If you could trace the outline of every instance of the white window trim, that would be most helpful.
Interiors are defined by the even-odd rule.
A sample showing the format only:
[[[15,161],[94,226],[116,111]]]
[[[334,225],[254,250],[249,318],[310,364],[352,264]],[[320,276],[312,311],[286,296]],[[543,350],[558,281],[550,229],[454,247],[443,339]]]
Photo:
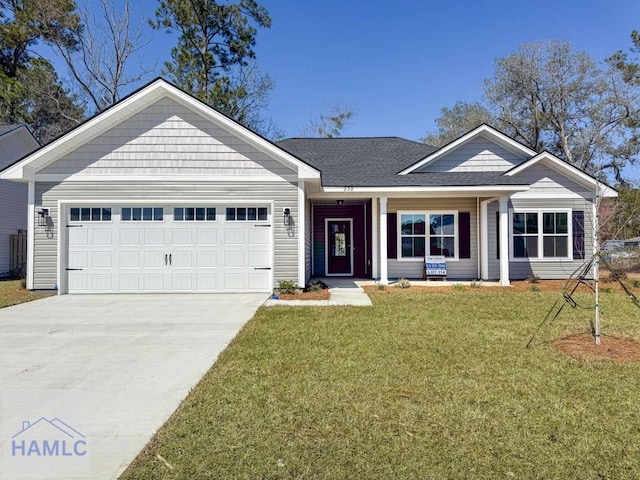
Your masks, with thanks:
[[[180,224],[189,224],[196,223],[200,224],[205,223],[209,224],[213,223],[217,223],[219,218],[219,207],[215,206],[189,205],[180,205],[171,207],[172,209],[171,213],[173,222]],[[196,220],[195,218],[196,214],[195,209],[198,208],[211,208],[215,209],[215,220],[210,220],[206,219],[204,220]],[[175,211],[178,207],[183,209],[183,217],[184,215],[184,209],[190,208],[194,208],[194,220],[176,220],[175,215]],[[205,211],[205,216],[206,218],[206,209]]]
[[[69,206],[67,214],[67,223],[70,224],[88,223],[97,224],[106,224],[113,223],[114,219],[114,208],[108,205],[104,206],[100,205],[96,206],[96,205],[89,206],[83,205],[76,206]],[[111,209],[111,216],[110,220],[74,220],[71,219],[71,208],[90,208],[88,209],[96,208],[100,208],[102,209],[107,208]],[[81,212],[79,213],[80,217],[81,217]],[[102,213],[101,216],[102,219]]]
[[[533,262],[537,263],[565,261],[573,261],[573,230],[572,232],[573,217],[571,208],[517,208],[513,209],[509,209],[509,261],[516,262]],[[538,257],[514,257],[513,213],[537,213],[539,229],[538,238]],[[567,213],[568,235],[567,233],[568,243],[568,256],[564,257],[543,257],[543,244],[545,235],[543,233],[543,213]]]
[[[263,205],[257,204],[250,204],[248,205],[237,206],[229,205],[225,206],[223,212],[221,207],[221,213],[225,223],[268,223],[270,220],[270,210]],[[256,220],[238,220],[237,218],[231,219],[227,219],[227,209],[231,208],[234,209],[234,217],[237,217],[237,208],[244,208],[248,210],[250,208],[256,208]],[[267,218],[264,220],[258,220],[258,208],[267,208]],[[216,222],[219,217],[218,211],[216,211]],[[248,212],[247,215],[248,218]]]
[[[445,258],[446,261],[459,261],[459,230],[458,211],[444,210],[398,210],[397,212],[397,261],[404,262],[424,262],[424,257],[402,257],[402,246],[401,215],[425,215],[425,256],[429,251],[430,244],[429,239],[431,236],[428,232],[428,223],[429,215],[433,214],[438,215],[454,215],[454,256]]]

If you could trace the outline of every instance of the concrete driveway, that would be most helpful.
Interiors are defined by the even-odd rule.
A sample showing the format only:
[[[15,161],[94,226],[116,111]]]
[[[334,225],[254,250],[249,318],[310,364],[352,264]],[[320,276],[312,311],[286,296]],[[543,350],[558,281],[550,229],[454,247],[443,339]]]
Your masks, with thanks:
[[[148,295],[56,296],[0,310],[0,479],[35,478],[116,478],[135,457],[213,363],[221,352],[266,299],[267,294],[173,295]]]

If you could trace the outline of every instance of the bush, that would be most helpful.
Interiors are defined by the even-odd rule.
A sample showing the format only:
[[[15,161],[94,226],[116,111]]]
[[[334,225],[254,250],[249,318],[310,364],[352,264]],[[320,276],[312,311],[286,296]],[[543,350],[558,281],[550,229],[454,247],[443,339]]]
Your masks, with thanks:
[[[526,278],[527,283],[533,283],[531,284],[539,283],[540,279],[540,277],[536,275],[531,275]]]
[[[481,282],[473,281],[470,283],[470,287],[473,288],[481,288],[482,286]]]
[[[294,294],[300,288],[295,281],[287,280],[279,280],[275,291],[281,294]]]
[[[609,281],[614,282],[627,279],[627,275],[625,271],[621,269],[613,269],[609,274],[608,279]]]
[[[540,288],[539,287],[534,285],[534,286],[531,287],[531,291],[534,292],[540,292]]]
[[[640,279],[632,279],[630,282],[631,286],[634,288],[640,288]]]
[[[410,281],[404,278],[402,278],[398,280],[395,286],[399,288],[407,288],[411,287],[411,285]]]
[[[452,286],[453,290],[461,291],[464,290],[464,286],[461,284],[457,283]]]
[[[384,291],[386,287],[385,286],[385,285],[381,283],[377,283],[377,286],[378,290],[383,291]]]
[[[319,280],[315,280],[307,285],[306,290],[306,291],[311,292],[318,292],[324,290],[328,288],[328,285],[323,282]]]

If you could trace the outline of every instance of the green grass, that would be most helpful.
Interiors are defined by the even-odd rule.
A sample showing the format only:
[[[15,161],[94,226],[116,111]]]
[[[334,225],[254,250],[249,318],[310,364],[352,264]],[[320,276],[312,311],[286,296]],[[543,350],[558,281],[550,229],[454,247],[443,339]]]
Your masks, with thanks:
[[[23,287],[23,280],[0,280],[0,308],[2,308],[46,297],[53,294],[50,292],[33,292],[24,288]]]
[[[481,289],[428,294],[392,289],[370,291],[375,307],[263,308],[233,342],[146,449],[122,476],[126,479],[365,479],[538,478],[624,479],[640,477],[640,367],[602,361],[576,360],[556,352],[548,343],[552,337],[589,329],[589,311],[569,308],[527,350],[523,346],[558,294],[538,292],[489,291]],[[640,337],[640,311],[621,295],[614,293],[603,296],[604,333]]]

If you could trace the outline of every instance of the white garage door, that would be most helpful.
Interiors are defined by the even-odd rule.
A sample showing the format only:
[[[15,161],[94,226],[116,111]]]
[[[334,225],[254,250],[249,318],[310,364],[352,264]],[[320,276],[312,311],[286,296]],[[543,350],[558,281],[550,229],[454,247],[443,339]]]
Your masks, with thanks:
[[[69,293],[150,292],[269,292],[272,288],[272,228],[270,207],[261,205],[243,206],[141,206],[129,205],[120,207],[74,206],[67,208],[68,253],[67,258],[67,289]]]

